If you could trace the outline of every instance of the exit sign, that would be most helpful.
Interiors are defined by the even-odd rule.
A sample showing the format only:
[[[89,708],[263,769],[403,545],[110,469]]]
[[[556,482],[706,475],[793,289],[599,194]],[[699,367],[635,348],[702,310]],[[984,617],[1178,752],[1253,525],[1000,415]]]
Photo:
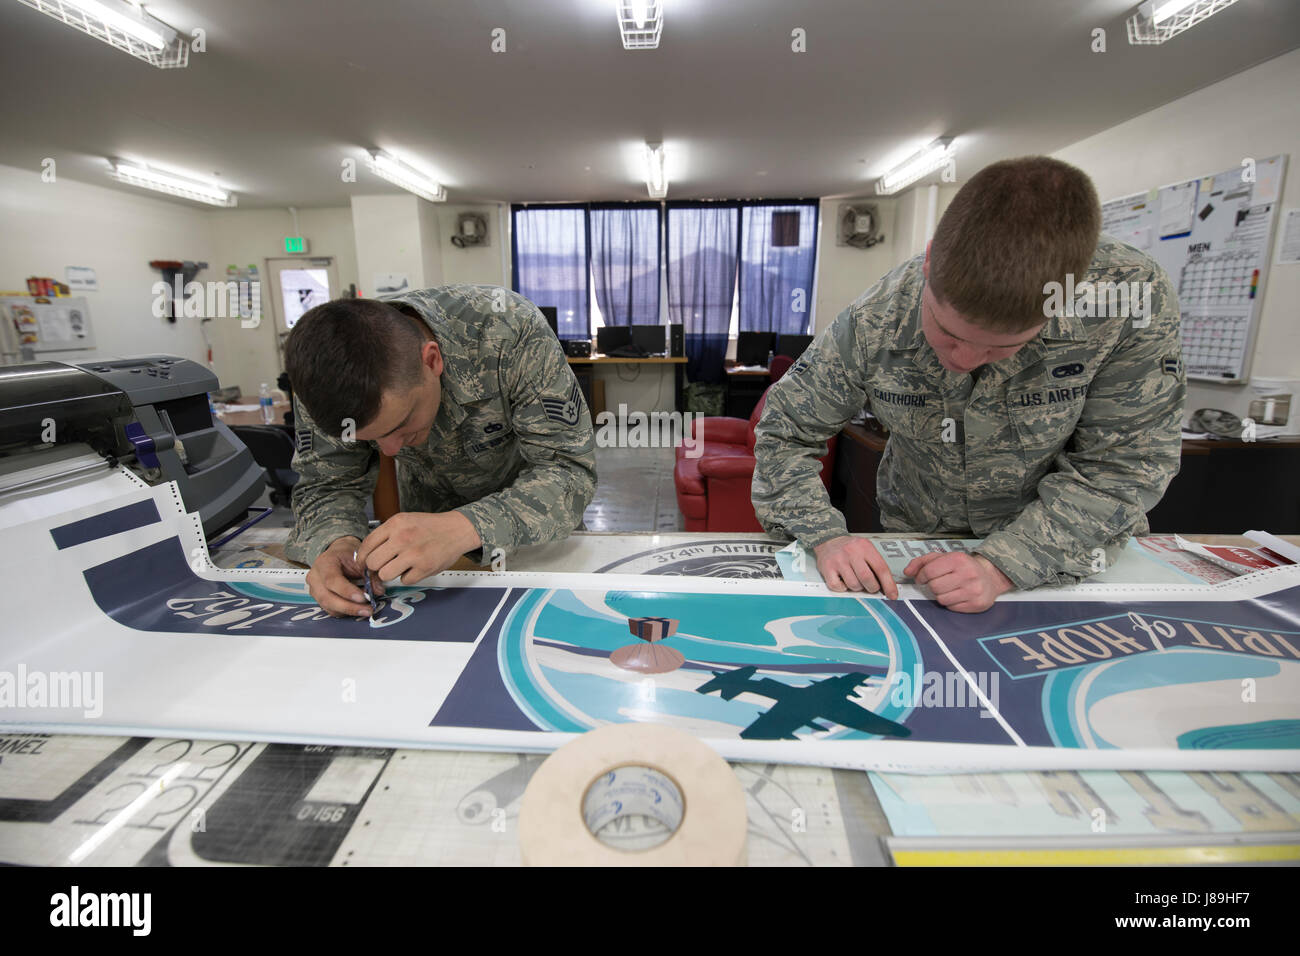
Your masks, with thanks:
[[[284,247],[286,253],[295,253],[304,254],[308,252],[308,242],[303,236],[293,236],[284,238]]]

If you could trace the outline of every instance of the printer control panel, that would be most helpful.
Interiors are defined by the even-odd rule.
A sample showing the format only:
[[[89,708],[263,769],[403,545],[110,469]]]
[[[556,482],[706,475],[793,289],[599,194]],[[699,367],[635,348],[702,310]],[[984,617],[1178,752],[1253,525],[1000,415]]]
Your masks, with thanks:
[[[211,391],[219,387],[216,376],[207,368],[192,360],[164,355],[82,362],[78,366],[127,393],[133,405],[159,402]]]
[[[119,360],[108,364],[93,365],[86,363],[82,367],[97,373],[108,373],[124,371],[130,374],[143,374],[154,377],[169,378],[172,365],[185,360],[169,357],[161,357],[156,359]]]

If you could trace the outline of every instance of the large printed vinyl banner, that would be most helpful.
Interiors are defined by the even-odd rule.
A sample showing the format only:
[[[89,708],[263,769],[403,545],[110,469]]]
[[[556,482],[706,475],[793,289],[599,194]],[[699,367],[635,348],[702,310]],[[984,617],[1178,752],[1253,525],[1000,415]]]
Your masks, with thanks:
[[[1103,585],[1019,594],[978,616],[951,613],[906,584],[898,601],[831,593],[818,583],[608,574],[445,573],[418,587],[395,587],[373,621],[330,619],[308,597],[301,571],[219,571],[210,564],[197,523],[180,509],[174,490],[117,486],[115,495],[5,527],[4,575],[20,598],[0,646],[0,727],[55,732],[167,735],[314,743],[547,751],[581,731],[615,721],[670,723],[706,739],[727,757],[896,770],[1063,768],[1300,769],[1300,568],[1269,571],[1223,584]]]

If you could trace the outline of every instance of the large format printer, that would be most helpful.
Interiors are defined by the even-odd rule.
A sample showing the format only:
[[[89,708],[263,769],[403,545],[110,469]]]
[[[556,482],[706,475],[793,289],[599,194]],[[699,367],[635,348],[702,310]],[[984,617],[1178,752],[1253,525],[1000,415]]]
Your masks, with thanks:
[[[216,376],[206,367],[184,358],[155,356],[78,363],[40,362],[0,368],[0,498],[7,499],[24,488],[57,484],[106,467],[127,467],[152,485],[175,480],[187,510],[198,513],[208,536],[240,518],[264,489],[264,473],[247,448],[226,425],[213,417],[207,393],[218,388]]]

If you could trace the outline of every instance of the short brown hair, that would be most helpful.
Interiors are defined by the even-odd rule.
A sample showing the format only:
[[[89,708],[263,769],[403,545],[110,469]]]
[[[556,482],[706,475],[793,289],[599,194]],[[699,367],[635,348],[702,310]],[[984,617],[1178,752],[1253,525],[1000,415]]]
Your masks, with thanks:
[[[342,433],[344,419],[352,419],[358,428],[367,426],[378,414],[384,391],[412,389],[420,380],[421,350],[425,339],[412,320],[390,304],[376,300],[359,298],[335,300],[307,310],[294,326],[285,344],[286,371],[296,400],[305,406],[318,429],[337,438]]]
[[[1085,172],[1051,157],[1033,156],[996,162],[980,170],[959,191],[940,219],[930,247],[929,280],[934,295],[969,321],[991,331],[1015,333],[1040,325],[1047,319],[1044,286],[1051,281],[1065,284],[1067,273],[1082,282],[1100,235],[1101,211],[1095,188]]]

